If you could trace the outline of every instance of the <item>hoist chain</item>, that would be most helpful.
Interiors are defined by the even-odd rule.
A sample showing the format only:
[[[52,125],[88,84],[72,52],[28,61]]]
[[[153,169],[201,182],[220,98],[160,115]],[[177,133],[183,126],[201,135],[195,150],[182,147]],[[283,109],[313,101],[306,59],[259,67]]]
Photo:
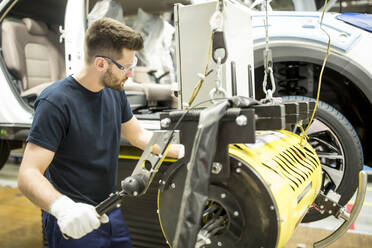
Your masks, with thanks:
[[[263,101],[273,101],[273,95],[276,89],[275,79],[274,76],[273,67],[272,52],[269,45],[269,41],[268,28],[269,27],[268,20],[268,4],[269,6],[268,0],[267,0],[263,3],[265,3],[265,13],[266,11],[264,23],[265,23],[265,48],[263,52],[264,62],[264,69],[263,90],[264,94],[265,93],[266,97]],[[267,89],[267,82],[268,76],[269,74],[271,85],[271,89]]]

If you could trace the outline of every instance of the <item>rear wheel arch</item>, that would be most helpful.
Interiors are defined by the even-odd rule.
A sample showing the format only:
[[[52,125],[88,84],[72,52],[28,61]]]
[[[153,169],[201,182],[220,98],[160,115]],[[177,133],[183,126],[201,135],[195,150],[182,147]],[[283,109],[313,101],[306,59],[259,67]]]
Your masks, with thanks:
[[[357,132],[365,151],[372,146],[372,132],[368,130],[368,126],[372,124],[372,117],[365,113],[372,112],[372,76],[362,68],[355,64],[350,63],[347,59],[339,54],[332,54],[327,61],[326,68],[323,78],[322,90],[320,95],[320,99],[335,108],[347,118]],[[315,46],[293,46],[293,44],[277,44],[271,46],[273,53],[273,59],[274,65],[280,63],[295,62],[299,62],[311,64],[321,67],[326,52],[318,50]],[[254,53],[255,63],[256,98],[262,97],[263,59],[263,45],[256,45]],[[343,104],[338,99],[330,96],[325,90],[328,86],[328,92],[334,91],[335,93],[339,92],[339,98],[343,100]],[[366,164],[372,165],[372,155],[365,154],[365,158]],[[346,80],[349,85],[337,84],[338,80]],[[304,95],[310,97],[315,98],[315,95]]]

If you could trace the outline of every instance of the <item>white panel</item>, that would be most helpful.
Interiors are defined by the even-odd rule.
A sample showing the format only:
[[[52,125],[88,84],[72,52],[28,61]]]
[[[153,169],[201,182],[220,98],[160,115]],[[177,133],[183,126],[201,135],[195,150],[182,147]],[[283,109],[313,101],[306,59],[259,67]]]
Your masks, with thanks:
[[[0,125],[31,125],[32,119],[32,114],[22,107],[20,102],[16,98],[16,97],[11,89],[5,76],[4,77],[4,73],[1,69],[0,72]]]
[[[199,81],[198,73],[204,73],[204,70],[208,56],[208,49],[211,35],[211,31],[209,21],[216,8],[216,2],[205,3],[186,6],[178,5],[175,8],[175,12],[177,32],[177,41],[176,45],[177,49],[177,70],[181,93],[179,100],[179,107],[182,106],[181,102],[186,103],[191,95],[195,84]],[[251,32],[252,26],[252,22],[251,11],[244,6],[229,1],[225,1],[226,5],[224,9],[224,28],[228,57],[226,62],[223,66],[223,86],[231,96],[231,61],[235,61],[237,68],[237,83],[238,95],[249,96],[248,88],[248,65],[253,67],[253,44]],[[215,62],[211,59],[209,63],[209,68],[215,70],[205,81],[202,88],[194,102],[197,103],[209,99],[209,91],[215,87],[216,71]],[[254,82],[253,74],[255,70],[252,70],[252,82]],[[250,92],[253,96],[255,92]]]
[[[66,71],[66,75],[69,75],[79,70],[83,66],[84,62],[84,41],[86,25],[86,0],[68,0],[66,8],[65,17],[64,38],[65,36],[65,51]]]

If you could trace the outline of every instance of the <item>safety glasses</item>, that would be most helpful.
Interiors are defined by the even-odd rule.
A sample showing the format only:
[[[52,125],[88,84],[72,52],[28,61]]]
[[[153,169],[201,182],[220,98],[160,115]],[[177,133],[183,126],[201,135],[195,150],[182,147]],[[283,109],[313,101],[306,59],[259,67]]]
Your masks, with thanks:
[[[137,64],[137,57],[134,57],[133,63],[125,65],[124,66],[120,64],[113,59],[109,57],[100,55],[96,55],[95,58],[99,57],[109,60],[116,65],[118,69],[122,70],[125,75],[128,71],[129,71],[133,70]]]

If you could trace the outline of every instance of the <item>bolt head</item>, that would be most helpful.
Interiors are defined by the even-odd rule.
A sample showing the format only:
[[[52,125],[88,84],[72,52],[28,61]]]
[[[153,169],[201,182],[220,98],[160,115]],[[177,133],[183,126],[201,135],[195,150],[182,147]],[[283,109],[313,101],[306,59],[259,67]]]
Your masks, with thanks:
[[[243,126],[247,125],[247,117],[245,115],[242,115],[238,116],[235,120],[235,121],[238,126]]]
[[[176,186],[175,183],[172,183],[171,186],[171,188],[175,189]]]
[[[172,121],[168,118],[165,118],[161,120],[160,123],[161,127],[164,128],[168,128],[170,126],[171,122]]]
[[[221,196],[222,199],[226,198],[226,194],[224,193],[222,193]]]
[[[218,162],[213,162],[212,165],[212,173],[215,174],[219,174],[221,172],[222,168],[222,164]]]
[[[233,215],[236,217],[239,216],[239,212],[238,211],[234,211]]]
[[[219,241],[217,244],[220,248],[222,246],[222,242]]]
[[[237,174],[240,174],[241,172],[241,168],[237,168],[236,171]]]

